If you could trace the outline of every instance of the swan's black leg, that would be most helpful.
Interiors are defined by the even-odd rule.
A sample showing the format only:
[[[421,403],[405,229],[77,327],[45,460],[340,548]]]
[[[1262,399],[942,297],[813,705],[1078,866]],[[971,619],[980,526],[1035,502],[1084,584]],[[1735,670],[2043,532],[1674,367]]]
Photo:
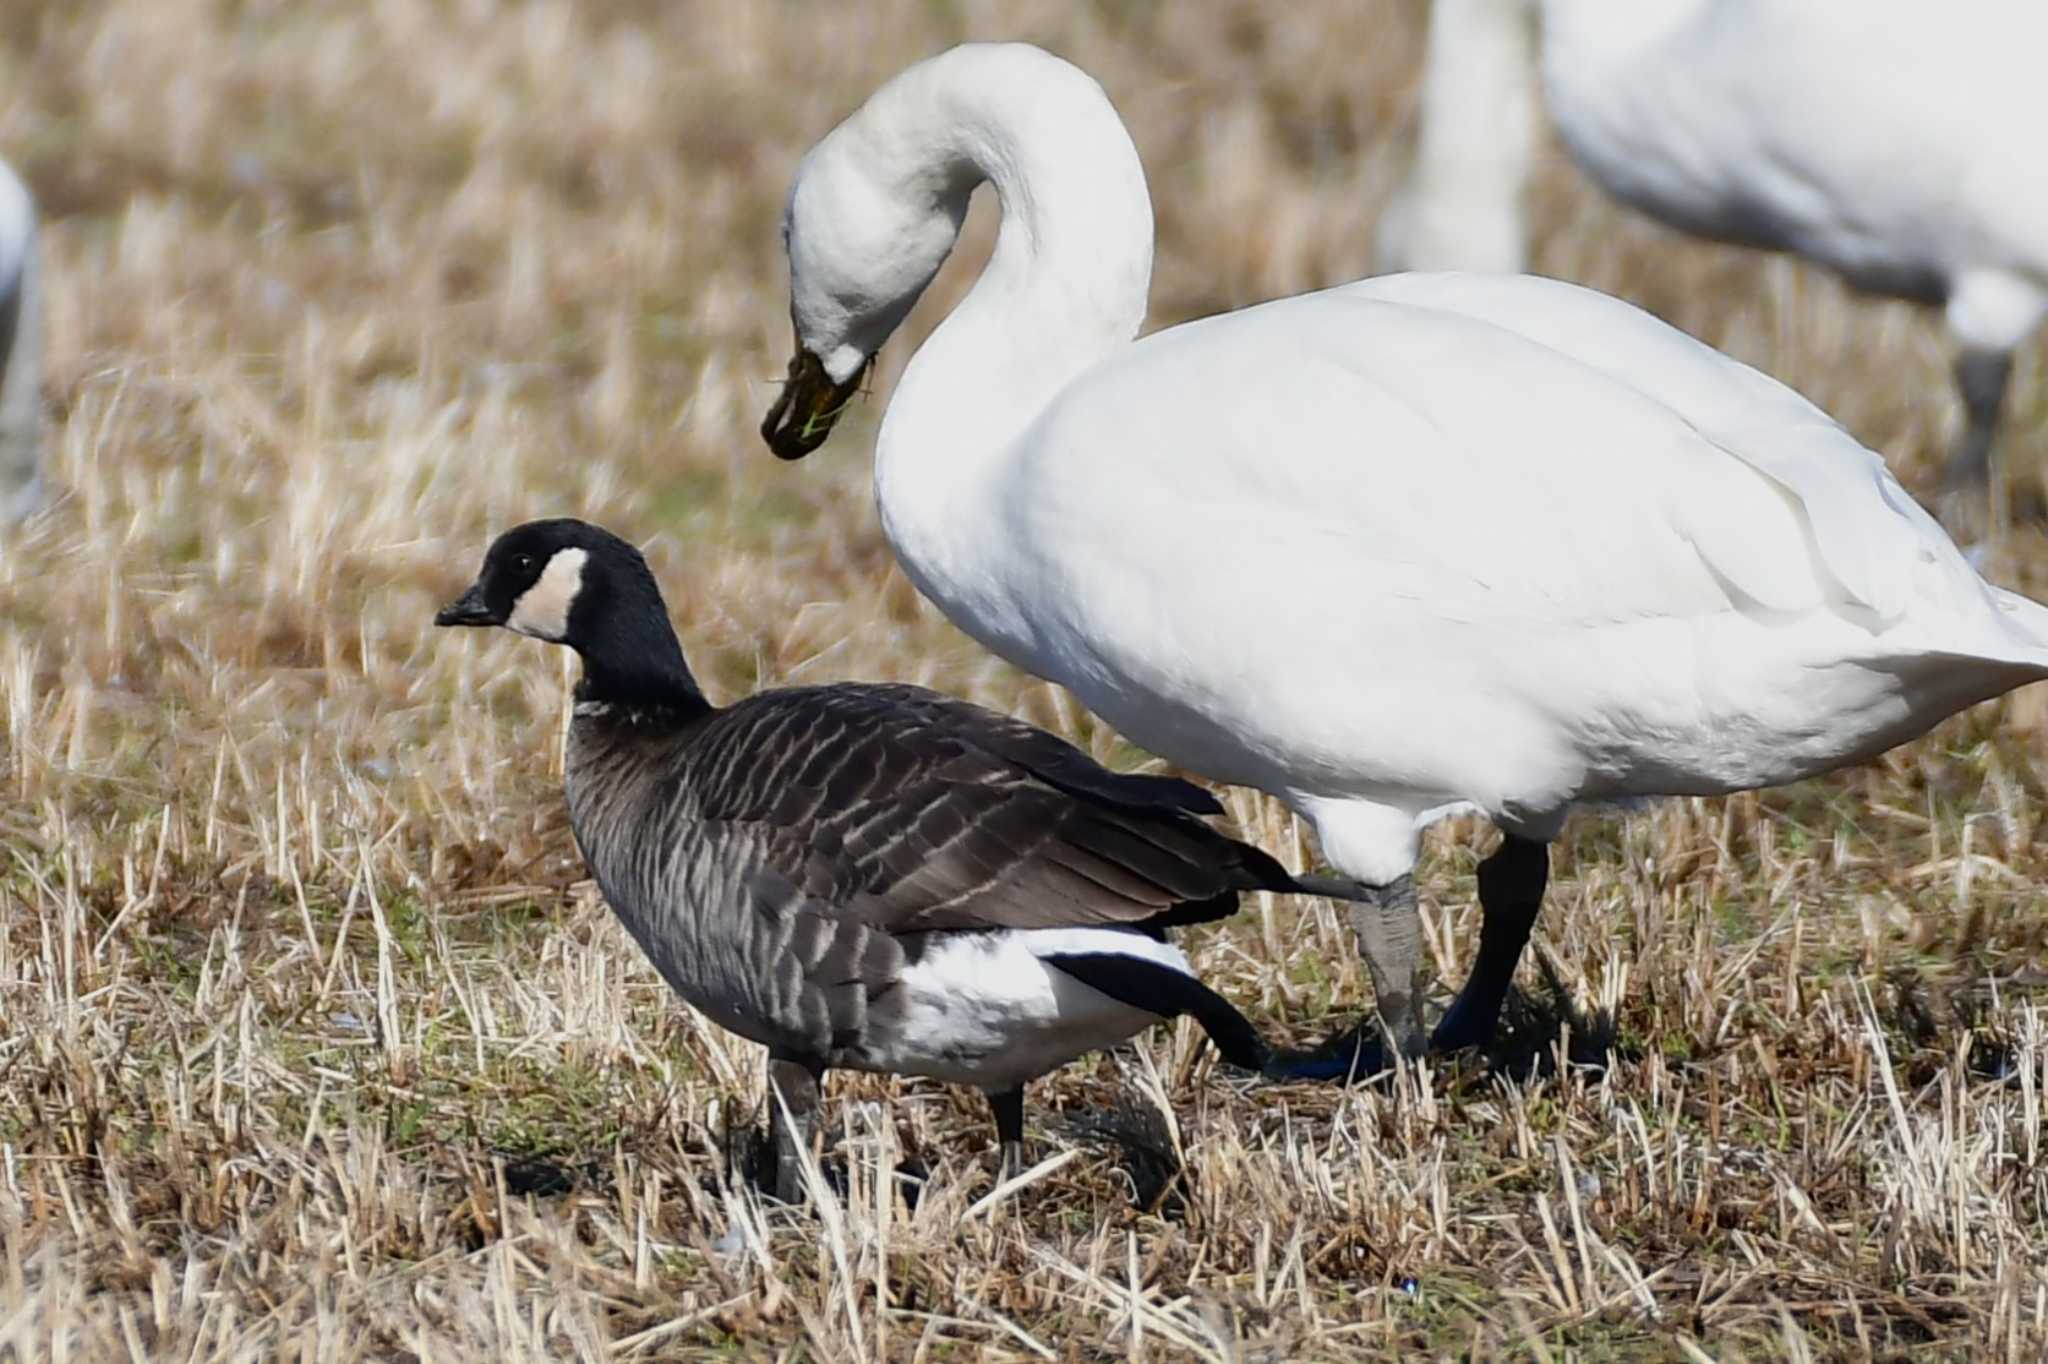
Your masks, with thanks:
[[[772,1054],[768,1062],[770,1135],[774,1164],[774,1197],[790,1205],[801,1201],[804,1189],[800,1151],[811,1146],[820,1102],[820,1085],[825,1067],[809,1058]]]
[[[1540,908],[1547,881],[1547,844],[1511,836],[1479,867],[1478,880],[1483,917],[1478,955],[1469,977],[1432,1036],[1432,1049],[1444,1052],[1468,1046],[1487,1046],[1494,1040],[1502,1004]]]

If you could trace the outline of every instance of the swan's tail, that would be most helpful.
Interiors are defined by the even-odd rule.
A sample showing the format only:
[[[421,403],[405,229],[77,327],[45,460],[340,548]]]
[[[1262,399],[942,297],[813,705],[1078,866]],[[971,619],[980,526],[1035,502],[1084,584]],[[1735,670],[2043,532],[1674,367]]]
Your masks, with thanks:
[[[2022,662],[2037,658],[2048,667],[2048,606],[2006,589],[1988,585],[1987,592],[1997,613],[1999,622],[2019,646],[2014,662]]]
[[[1894,652],[1887,665],[1917,676],[1919,686],[1944,694],[1954,710],[2048,677],[2048,607],[2017,593],[1980,582],[1986,609],[1972,619],[1951,617],[1920,636],[1920,648]]]
[[[1902,629],[1871,637],[1871,651],[1838,660],[1895,678],[1887,703],[1889,714],[1867,713],[1866,718],[1879,723],[1850,726],[1859,732],[1859,745],[1834,755],[1837,762],[1862,760],[1919,737],[1952,716],[1972,706],[2048,677],[2048,606],[1976,580],[1969,600],[1925,615]]]

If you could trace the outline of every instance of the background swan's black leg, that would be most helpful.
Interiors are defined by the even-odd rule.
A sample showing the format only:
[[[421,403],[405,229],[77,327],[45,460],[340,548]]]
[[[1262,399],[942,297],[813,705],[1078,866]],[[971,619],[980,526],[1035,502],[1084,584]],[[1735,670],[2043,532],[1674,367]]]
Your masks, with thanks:
[[[1963,438],[1944,475],[1944,489],[1956,493],[1981,492],[1988,487],[1994,442],[2004,396],[2013,366],[2013,354],[2009,351],[1966,347],[1956,356],[1955,375],[1965,409],[1966,426]]]
[[[1993,454],[2000,413],[2014,358],[2010,351],[1967,346],[1958,353],[1953,370],[1965,410],[1965,431],[1943,475],[1936,510],[1943,524],[1962,546],[1979,545],[1998,538],[2005,518],[2003,498],[1993,496]]]
[[[771,1054],[768,1064],[770,1134],[774,1165],[774,1197],[791,1205],[800,1201],[804,1190],[800,1151],[811,1145],[820,1101],[820,1084],[825,1067],[807,1058]],[[787,1122],[782,1109],[787,1108]]]
[[[1434,1032],[1431,1048],[1442,1052],[1468,1046],[1487,1046],[1494,1040],[1502,1005],[1540,908],[1547,882],[1548,852],[1546,843],[1507,836],[1499,848],[1481,864],[1477,874],[1483,917],[1478,955],[1467,981]]]

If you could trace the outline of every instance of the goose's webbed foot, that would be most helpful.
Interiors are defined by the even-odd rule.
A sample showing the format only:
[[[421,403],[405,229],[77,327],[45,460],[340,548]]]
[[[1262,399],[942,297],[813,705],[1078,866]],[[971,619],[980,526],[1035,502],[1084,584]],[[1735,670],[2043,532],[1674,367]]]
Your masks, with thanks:
[[[1384,1035],[1377,1018],[1368,1018],[1335,1034],[1311,1048],[1276,1048],[1261,1071],[1267,1079],[1287,1081],[1356,1082],[1387,1074],[1391,1069]]]

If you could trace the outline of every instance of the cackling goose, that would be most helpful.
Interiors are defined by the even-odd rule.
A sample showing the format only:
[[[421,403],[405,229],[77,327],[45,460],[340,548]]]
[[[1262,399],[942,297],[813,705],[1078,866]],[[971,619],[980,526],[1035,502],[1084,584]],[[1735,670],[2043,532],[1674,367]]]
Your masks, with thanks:
[[[641,553],[603,529],[564,518],[520,525],[491,545],[476,583],[436,616],[436,625],[497,625],[578,650],[583,662],[568,744],[566,791],[575,837],[607,901],[677,994],[722,1026],[769,1048],[769,1077],[799,1129],[793,1135],[772,1107],[777,1196],[793,1201],[800,1187],[797,1143],[809,1141],[823,1071],[835,1067],[916,1075],[980,1087],[988,1094],[1007,1167],[1021,1156],[1022,1086],[1090,1049],[1113,1045],[1166,1016],[1193,1015],[1234,1065],[1259,1069],[1270,1054],[1241,1013],[1199,981],[1163,930],[1231,914],[1242,890],[1317,891],[1260,850],[1214,831],[1199,816],[1222,812],[1212,795],[1180,779],[1112,773],[1051,733],[919,686],[848,683],[771,690],[715,708],[696,685]]]

